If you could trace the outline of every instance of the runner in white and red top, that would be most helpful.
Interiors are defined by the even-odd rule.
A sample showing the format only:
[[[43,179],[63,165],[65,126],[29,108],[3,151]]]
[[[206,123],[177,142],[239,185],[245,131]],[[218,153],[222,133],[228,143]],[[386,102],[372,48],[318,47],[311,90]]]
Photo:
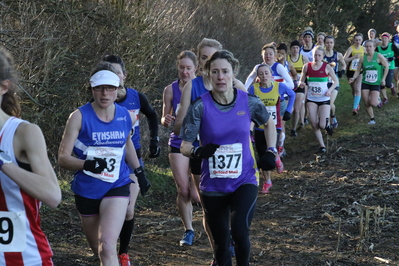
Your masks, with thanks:
[[[46,145],[42,132],[38,126],[17,118],[20,114],[20,109],[15,94],[18,79],[13,66],[13,60],[8,53],[0,48],[0,81],[1,85],[0,96],[1,107],[0,112],[0,227],[0,265],[12,266],[16,265],[37,266],[48,266],[53,265],[51,248],[40,226],[40,217],[39,210],[42,202],[52,208],[57,207],[61,200],[61,193],[55,173],[47,155]]]

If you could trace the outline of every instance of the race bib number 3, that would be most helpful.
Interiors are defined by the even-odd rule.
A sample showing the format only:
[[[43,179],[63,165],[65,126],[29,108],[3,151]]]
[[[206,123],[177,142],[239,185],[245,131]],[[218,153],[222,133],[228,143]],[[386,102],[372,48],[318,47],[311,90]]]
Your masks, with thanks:
[[[26,248],[26,217],[25,212],[21,211],[22,212],[0,212],[0,252],[23,252]]]
[[[242,170],[242,143],[235,143],[233,144],[221,145],[216,151],[214,155],[208,159],[209,163],[209,170],[211,178],[230,178],[234,179],[240,177]]]
[[[101,174],[96,174],[89,171],[84,170],[83,172],[88,175],[92,177],[96,178],[109,183],[113,183],[119,178],[120,168],[120,164],[122,160],[123,154],[123,148],[114,147],[110,147],[90,146],[87,151],[87,160],[92,160],[95,158],[99,158],[103,159],[107,162],[107,166]]]
[[[366,70],[365,77],[365,81],[371,83],[375,83],[378,79],[378,71],[376,70]]]

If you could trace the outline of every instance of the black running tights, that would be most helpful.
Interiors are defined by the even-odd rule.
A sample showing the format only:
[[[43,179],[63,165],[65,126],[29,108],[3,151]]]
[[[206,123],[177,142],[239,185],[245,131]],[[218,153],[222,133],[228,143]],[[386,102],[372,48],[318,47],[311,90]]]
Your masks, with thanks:
[[[254,213],[257,198],[258,190],[257,186],[250,184],[244,184],[232,193],[221,196],[207,196],[202,193],[202,201],[205,212],[205,217],[212,234],[214,241],[214,254],[219,266],[228,266],[232,265],[232,261],[229,249],[230,241],[230,227],[231,229],[231,235],[235,243],[235,247],[237,266],[249,266],[250,248],[249,229]]]

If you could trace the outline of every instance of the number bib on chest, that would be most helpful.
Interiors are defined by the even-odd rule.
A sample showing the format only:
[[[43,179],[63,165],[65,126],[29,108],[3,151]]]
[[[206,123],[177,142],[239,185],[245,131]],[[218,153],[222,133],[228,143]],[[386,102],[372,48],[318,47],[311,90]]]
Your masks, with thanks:
[[[24,211],[18,212],[0,212],[0,252],[23,252],[26,248],[26,215]]]
[[[320,97],[324,96],[323,89],[320,83],[316,82],[308,82],[308,95],[310,95],[312,97]]]
[[[358,58],[354,59],[351,61],[350,68],[348,68],[352,71],[356,71],[358,67],[360,59]]]
[[[273,120],[276,126],[277,122],[277,110],[276,106],[266,106],[267,112],[268,110],[269,115]]]
[[[242,170],[242,153],[243,149],[241,143],[230,144],[222,145],[218,148],[213,156],[208,159],[209,165],[210,178],[230,178],[234,179],[240,177]]]
[[[377,82],[378,78],[378,71],[376,70],[366,70],[365,77],[365,81],[370,83],[374,83]]]
[[[99,158],[103,159],[107,162],[107,166],[101,174],[96,174],[89,171],[82,171],[86,174],[90,176],[101,180],[109,183],[113,183],[119,178],[120,166],[121,161],[123,156],[124,148],[112,147],[90,146],[87,151],[87,160],[92,160],[95,158]]]

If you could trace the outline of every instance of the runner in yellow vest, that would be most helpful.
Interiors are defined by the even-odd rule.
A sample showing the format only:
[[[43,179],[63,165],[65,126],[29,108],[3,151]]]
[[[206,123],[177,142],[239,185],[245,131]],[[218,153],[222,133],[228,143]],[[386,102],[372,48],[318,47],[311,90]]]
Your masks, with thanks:
[[[365,52],[364,48],[361,44],[363,40],[363,36],[360,32],[354,35],[353,44],[347,50],[344,56],[344,59],[347,64],[348,69],[347,70],[347,76],[350,80],[354,75],[354,74],[358,67],[360,59],[362,58]],[[360,108],[361,92],[361,85],[362,75],[361,72],[354,81],[350,83],[352,89],[352,93],[354,97],[352,114],[355,115],[357,114]]]

